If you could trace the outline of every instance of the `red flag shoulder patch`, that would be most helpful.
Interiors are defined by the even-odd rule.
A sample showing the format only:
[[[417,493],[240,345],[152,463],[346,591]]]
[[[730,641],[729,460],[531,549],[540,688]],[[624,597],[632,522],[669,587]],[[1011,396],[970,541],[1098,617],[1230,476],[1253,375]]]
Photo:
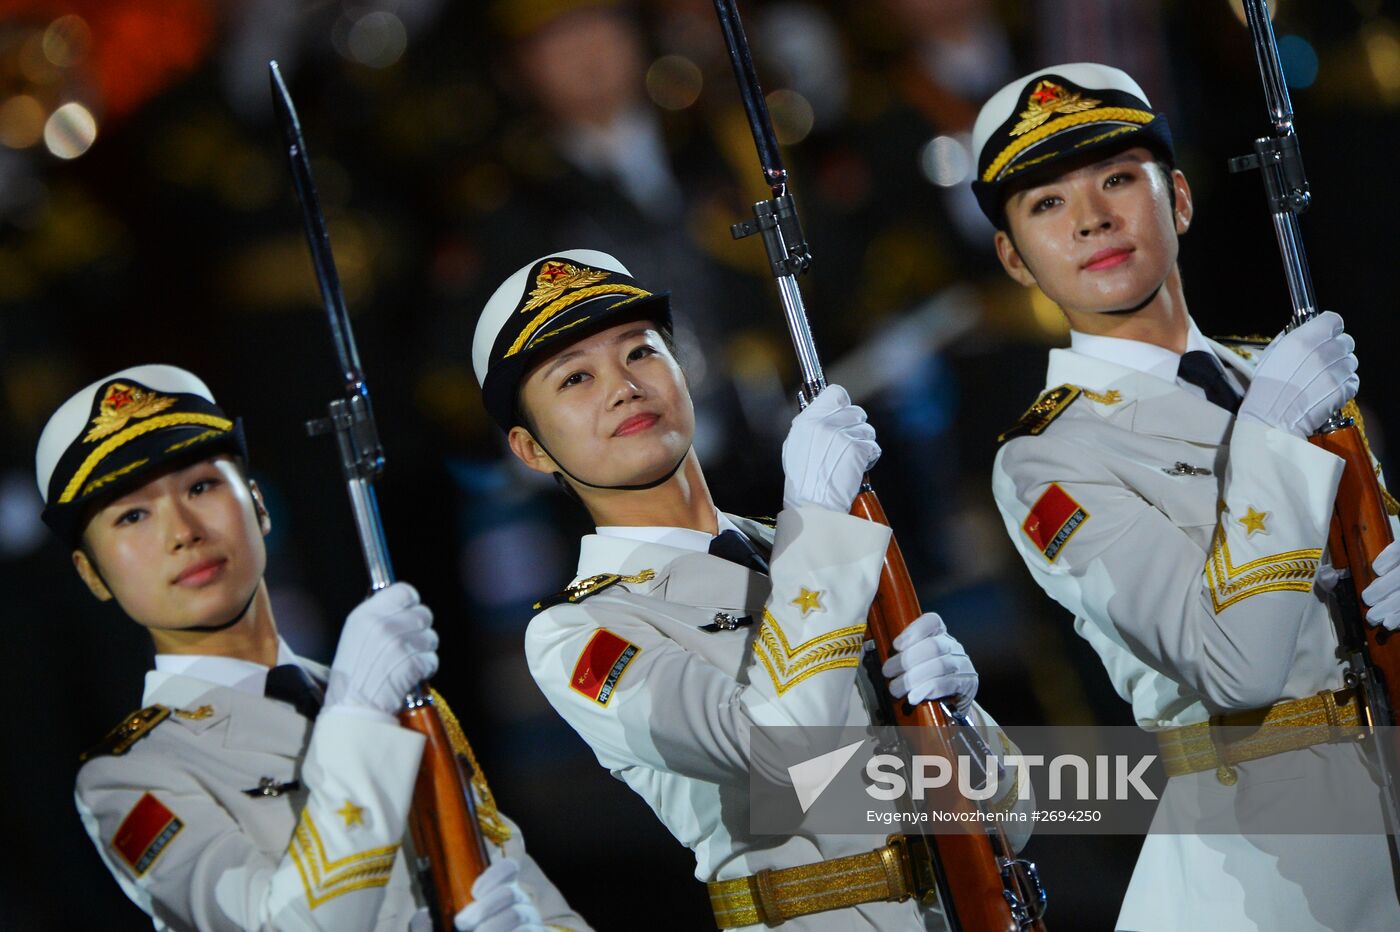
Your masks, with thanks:
[[[151,793],[145,793],[123,820],[112,841],[112,846],[138,876],[144,874],[160,854],[183,827],[183,822]]]
[[[637,646],[605,629],[599,629],[592,636],[583,650],[573,670],[570,683],[572,689],[603,706],[608,704],[623,673],[640,650]]]
[[[1053,562],[1068,541],[1090,516],[1080,504],[1076,501],[1058,484],[1052,483],[1032,507],[1021,528],[1049,561]]]

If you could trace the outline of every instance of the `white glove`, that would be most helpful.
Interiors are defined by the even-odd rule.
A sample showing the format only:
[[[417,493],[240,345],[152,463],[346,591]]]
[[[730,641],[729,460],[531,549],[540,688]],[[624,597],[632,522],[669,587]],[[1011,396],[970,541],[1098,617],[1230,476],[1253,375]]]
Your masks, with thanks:
[[[840,385],[829,385],[817,398],[795,417],[782,449],[782,460],[785,476],[783,508],[812,505],[841,513],[848,513],[867,470],[873,466],[881,452],[863,409],[850,403],[849,394]]]
[[[541,915],[517,879],[519,868],[518,862],[507,857],[493,863],[474,881],[472,889],[473,902],[457,914],[454,921],[457,932],[547,932]]]
[[[1363,600],[1370,609],[1366,621],[1373,626],[1381,625],[1392,632],[1400,628],[1400,541],[1392,541],[1377,557],[1371,567],[1378,577],[1361,594]]]
[[[1331,594],[1340,579],[1342,574],[1324,559],[1319,565],[1318,571],[1314,581],[1314,592],[1324,599]]]
[[[438,636],[431,626],[433,615],[410,584],[399,582],[379,591],[356,607],[347,618],[331,668],[325,698],[326,710],[336,706],[394,714],[402,707],[404,698],[417,684],[431,676],[439,666],[436,651]]]
[[[1239,409],[1238,416],[1255,420],[1305,438],[1321,427],[1329,416],[1356,395],[1359,385],[1353,339],[1344,332],[1342,318],[1329,310],[1274,340],[1263,354]]]
[[[928,699],[952,698],[958,711],[963,713],[970,706],[977,691],[979,679],[970,659],[959,642],[948,633],[941,617],[935,613],[925,613],[913,622],[892,641],[895,652],[883,665],[882,672],[890,679],[889,690],[895,698],[907,698],[912,705]]]

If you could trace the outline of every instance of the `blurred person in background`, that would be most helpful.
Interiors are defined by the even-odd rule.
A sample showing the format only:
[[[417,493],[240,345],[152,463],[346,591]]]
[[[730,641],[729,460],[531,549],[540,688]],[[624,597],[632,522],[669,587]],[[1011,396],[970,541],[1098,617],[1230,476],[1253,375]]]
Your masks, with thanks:
[[[762,320],[761,279],[747,267],[733,265],[729,225],[744,203],[725,153],[722,129],[701,90],[700,78],[673,57],[656,61],[638,6],[621,0],[499,0],[490,9],[505,50],[496,73],[507,98],[520,104],[500,135],[501,158],[510,173],[511,199],[484,222],[499,231],[485,248],[485,267],[513,267],[521,254],[542,253],[559,242],[589,242],[615,254],[626,254],[639,275],[650,279],[694,282],[694,298],[676,321],[676,341],[692,370],[700,427],[697,443],[712,462],[730,465],[735,496],[744,502],[771,497],[770,475],[754,467],[752,438],[771,436],[771,405],[748,405],[737,386],[756,367],[779,399],[783,393],[769,362],[749,349],[755,320]]]
[[[869,608],[890,536],[888,528],[848,514],[864,473],[880,455],[873,430],[840,386],[830,386],[794,419],[783,450],[785,490],[776,526],[718,511],[694,446],[694,414],[683,373],[670,348],[670,294],[648,292],[614,257],[591,249],[541,256],[503,282],[480,315],[472,350],[485,405],[524,467],[554,479],[586,508],[597,530],[581,540],[577,579],[561,592],[540,601],[525,638],[531,673],[554,708],[588,743],[602,765],[644,798],[675,838],[693,851],[720,928],[757,928],[779,915],[799,929],[924,929],[926,916],[880,866],[882,854],[905,858],[898,849],[871,848],[872,837],[853,835],[754,836],[749,829],[749,734],[757,726],[868,724],[870,713],[856,681]],[[999,736],[995,723],[974,705],[977,672],[937,615],[929,612],[901,634],[883,671],[892,695],[915,702],[945,696]],[[753,874],[766,874],[756,897]],[[818,887],[821,897],[793,893]]]
[[[127,896],[151,917],[157,929],[232,928],[408,930],[429,928],[428,909],[418,903],[401,846],[424,740],[395,719],[404,695],[438,669],[432,615],[409,584],[398,583],[369,597],[349,615],[330,668],[296,656],[278,634],[264,577],[270,517],[256,484],[247,478],[242,425],[225,414],[202,381],[182,368],[150,364],[117,372],[80,390],[51,416],[38,443],[36,469],[47,524],[72,552],[72,563],[94,598],[117,602],[130,619],[148,630],[157,653],[145,686],[145,708],[132,714],[85,756],[75,791],[78,810],[98,853]],[[492,863],[473,885],[474,902],[455,917],[456,929],[539,929],[546,917],[560,928],[587,929],[525,851],[519,828],[496,811],[488,790],[477,789],[482,832],[491,842]]]
[[[1206,339],[1189,314],[1177,256],[1194,211],[1190,186],[1176,162],[1166,118],[1126,72],[1083,62],[1042,69],[1006,85],[983,106],[973,133],[979,155],[976,196],[996,229],[995,246],[1008,275],[1022,286],[1037,286],[1063,311],[1071,326],[1070,348],[1051,350],[1046,391],[1004,437],[991,478],[1006,529],[1036,583],[1075,616],[1074,629],[1093,646],[1140,727],[1158,733],[1169,781],[1142,849],[1115,928],[1145,932],[1186,929],[1235,930],[1391,929],[1400,924],[1389,850],[1384,835],[1278,834],[1279,816],[1311,812],[1330,799],[1360,807],[1368,825],[1384,825],[1376,784],[1356,743],[1332,744],[1301,728],[1232,741],[1211,733],[1211,725],[1299,724],[1313,719],[1355,726],[1362,716],[1325,602],[1336,574],[1320,573],[1342,462],[1306,439],[1357,393],[1356,358],[1339,316],[1327,312],[1274,340]],[[1400,612],[1386,596],[1400,589],[1400,548],[1393,544],[1376,562],[1380,579],[1365,592],[1370,624],[1400,625]]]

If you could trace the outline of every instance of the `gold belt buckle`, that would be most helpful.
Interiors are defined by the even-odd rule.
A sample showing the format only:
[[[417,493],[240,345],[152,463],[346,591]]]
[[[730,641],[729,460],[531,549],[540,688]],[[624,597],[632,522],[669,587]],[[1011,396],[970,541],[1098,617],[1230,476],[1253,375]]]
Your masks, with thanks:
[[[887,844],[897,857],[905,885],[904,895],[900,897],[901,901],[911,896],[922,906],[932,906],[938,902],[938,887],[933,853],[926,839],[911,839],[901,834],[894,834],[887,837]]]

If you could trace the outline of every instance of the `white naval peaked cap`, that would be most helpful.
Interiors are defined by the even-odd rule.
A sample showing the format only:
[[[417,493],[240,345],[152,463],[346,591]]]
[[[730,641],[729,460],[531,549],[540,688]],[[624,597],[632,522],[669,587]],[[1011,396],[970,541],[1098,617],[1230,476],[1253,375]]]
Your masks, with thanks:
[[[1172,165],[1175,160],[1166,116],[1156,111],[1137,82],[1121,69],[1093,62],[1077,62],[1041,68],[1005,85],[983,105],[973,127],[972,144],[978,170],[972,187],[985,214],[1000,227],[1002,193],[1007,183],[1020,171],[1033,168],[1038,173],[1060,161],[1111,147],[1148,146]]]
[[[41,434],[35,456],[35,477],[45,504],[43,518],[65,541],[81,531],[81,518],[93,500],[131,486],[153,470],[179,458],[225,450],[247,457],[240,423],[219,409],[208,386],[193,373],[175,366],[152,364],[126,368],[93,382],[69,398],[50,417]]]
[[[530,282],[532,269],[549,259],[568,261],[598,269],[605,269],[631,278],[631,274],[623,264],[611,255],[596,250],[574,249],[544,255],[523,266],[502,283],[487,302],[480,316],[475,330],[472,349],[473,368],[479,385],[484,386],[489,365],[492,345],[511,316],[522,304]]]
[[[1030,83],[1052,75],[1065,78],[1084,88],[1099,90],[1113,89],[1132,95],[1150,108],[1150,100],[1134,79],[1121,69],[1093,62],[1078,62],[1059,65],[1040,69],[1007,84],[994,94],[982,107],[975,122],[972,135],[972,151],[979,154],[993,133],[1024,107],[1022,90]]]
[[[669,292],[651,292],[640,286],[619,259],[598,250],[574,249],[545,254],[517,270],[496,289],[478,317],[472,344],[472,364],[488,412],[507,431],[515,418],[515,390],[528,365],[547,349],[562,347],[613,320],[650,316],[663,331],[671,329]]]

